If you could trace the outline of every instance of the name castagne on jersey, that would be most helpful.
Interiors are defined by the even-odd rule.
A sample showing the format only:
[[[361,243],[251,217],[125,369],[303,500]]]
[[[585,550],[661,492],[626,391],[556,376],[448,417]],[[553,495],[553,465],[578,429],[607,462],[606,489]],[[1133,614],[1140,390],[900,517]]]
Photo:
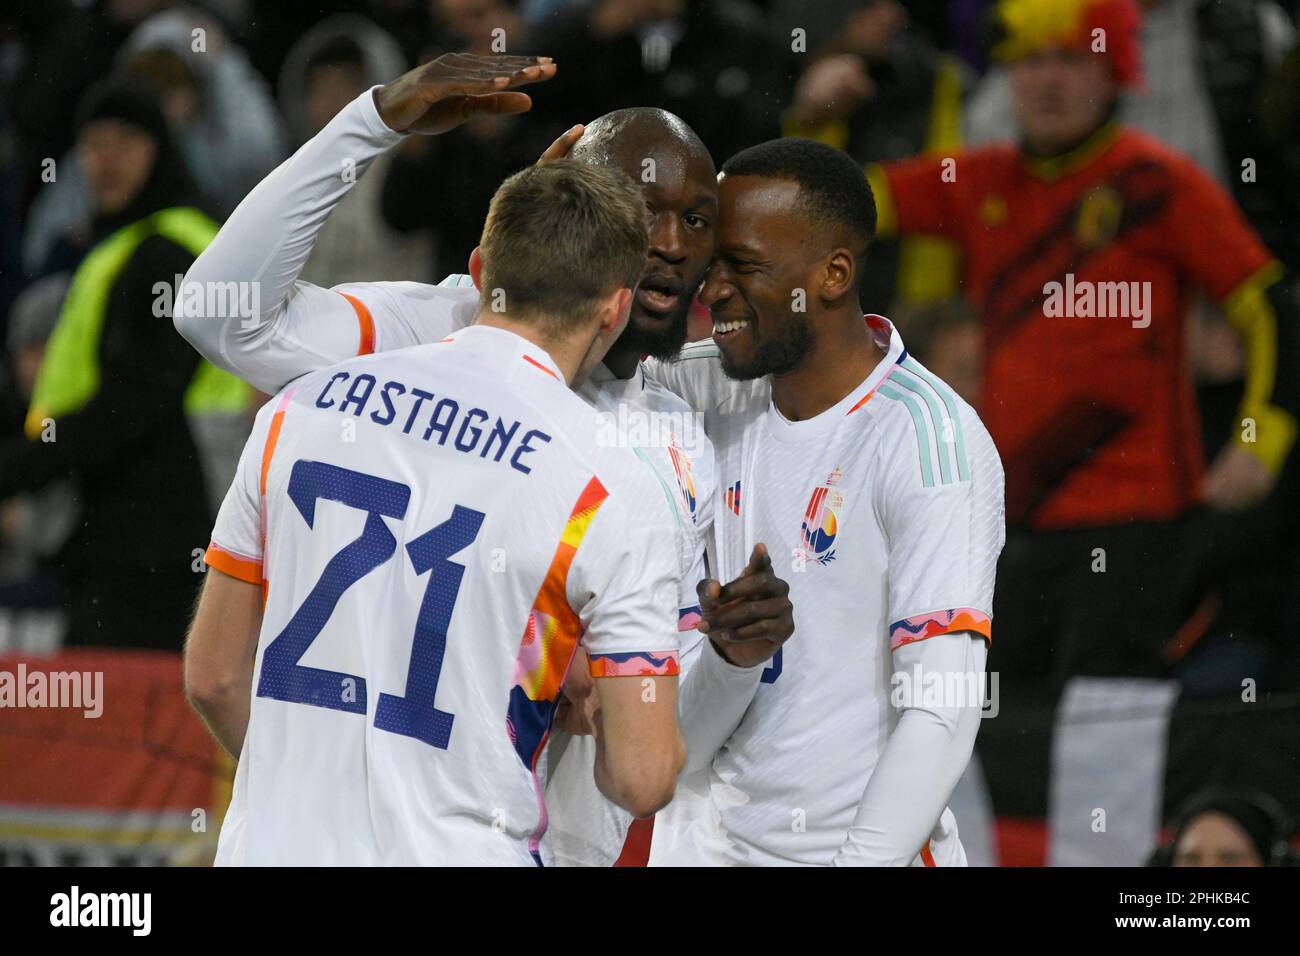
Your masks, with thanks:
[[[510,451],[509,466],[525,474],[531,473],[531,467],[520,459],[552,440],[551,436],[538,428],[525,428],[519,420],[507,421],[477,406],[462,411],[458,401],[450,397],[439,397],[430,391],[394,380],[386,381],[381,387],[373,374],[338,371],[330,377],[315,400],[315,407],[360,417],[370,407],[368,418],[377,425],[391,427],[400,424],[402,434],[427,442],[435,440],[440,445],[453,447],[458,451],[498,462]],[[424,429],[416,428],[416,422],[426,402],[432,402]]]

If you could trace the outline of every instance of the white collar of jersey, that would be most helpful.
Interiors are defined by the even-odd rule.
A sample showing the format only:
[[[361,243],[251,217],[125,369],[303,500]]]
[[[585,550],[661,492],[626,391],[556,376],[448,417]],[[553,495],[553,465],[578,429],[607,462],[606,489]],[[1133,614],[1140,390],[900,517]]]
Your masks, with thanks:
[[[590,373],[588,381],[603,392],[622,399],[633,400],[645,389],[645,374],[643,364],[639,363],[634,375],[626,379],[619,378],[601,361]]]
[[[873,313],[864,317],[870,329],[873,340],[878,347],[886,349],[886,353],[864,380],[852,389],[835,405],[809,419],[793,422],[785,418],[776,407],[770,400],[765,418],[771,435],[780,440],[800,441],[835,428],[842,419],[859,409],[896,366],[907,357],[906,349],[896,329],[888,319]]]
[[[508,355],[507,349],[511,349],[520,360],[529,362],[536,367],[539,373],[548,373],[562,384],[566,382],[564,375],[550,355],[544,349],[513,332],[498,327],[474,324],[453,332],[443,342],[467,341],[472,342],[484,342],[495,354]]]

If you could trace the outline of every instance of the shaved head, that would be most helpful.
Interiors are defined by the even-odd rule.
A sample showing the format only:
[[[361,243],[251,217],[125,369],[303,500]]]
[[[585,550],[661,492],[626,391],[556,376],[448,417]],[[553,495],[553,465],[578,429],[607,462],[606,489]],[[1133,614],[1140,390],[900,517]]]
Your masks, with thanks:
[[[666,359],[676,354],[684,343],[690,310],[713,253],[717,215],[717,174],[711,155],[696,133],[680,117],[659,108],[640,107],[615,110],[590,122],[567,156],[574,161],[621,170],[640,186],[646,207],[651,246],[626,331],[607,357],[607,363],[633,367],[642,354]]]
[[[569,158],[595,165],[620,165],[629,157],[636,157],[638,162],[652,148],[660,151],[671,149],[691,158],[702,159],[712,168],[713,160],[707,149],[696,133],[679,117],[663,109],[647,107],[634,107],[612,111],[592,121],[569,153]]]

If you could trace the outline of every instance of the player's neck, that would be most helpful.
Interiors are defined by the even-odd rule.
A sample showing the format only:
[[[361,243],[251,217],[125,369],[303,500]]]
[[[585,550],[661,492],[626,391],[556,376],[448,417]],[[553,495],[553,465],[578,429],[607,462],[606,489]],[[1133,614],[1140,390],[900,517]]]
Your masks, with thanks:
[[[772,399],[778,411],[789,421],[802,421],[815,417],[839,403],[862,383],[886,354],[874,342],[866,324],[858,313],[855,320],[847,317],[842,321],[823,322],[812,350],[800,366],[792,372],[772,377]]]
[[[537,324],[513,319],[508,314],[491,312],[480,312],[475,319],[474,324],[508,331],[535,345],[549,356],[559,369],[567,385],[572,385],[580,367],[590,348],[591,343],[576,335],[569,335],[562,338],[545,334]]]
[[[621,340],[614,343],[606,354],[603,363],[613,376],[619,379],[626,380],[631,378],[635,375],[641,360],[640,351],[634,347],[630,349],[621,345]]]

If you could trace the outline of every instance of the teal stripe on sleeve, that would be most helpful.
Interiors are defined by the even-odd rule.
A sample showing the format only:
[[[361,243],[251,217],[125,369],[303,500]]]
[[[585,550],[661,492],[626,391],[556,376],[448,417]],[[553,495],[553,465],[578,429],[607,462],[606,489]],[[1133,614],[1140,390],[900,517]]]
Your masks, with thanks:
[[[909,357],[902,364],[905,369],[928,383],[941,397],[953,423],[955,446],[959,480],[964,481],[969,480],[969,468],[964,443],[964,436],[960,416],[956,408],[951,388],[930,373]]]
[[[926,430],[919,407],[910,397],[902,394],[883,382],[877,389],[880,394],[888,398],[902,403],[910,413],[916,432],[918,443],[921,469],[924,487],[934,487],[933,472],[930,460],[929,444],[926,435]]]
[[[953,442],[945,442],[940,431],[940,424],[945,417],[931,392],[907,374],[894,374],[892,378],[894,382],[921,398],[925,401],[930,412],[932,427],[935,437],[937,454],[939,459],[941,480],[942,484],[949,484],[952,480],[949,464],[949,454],[947,450]]]

